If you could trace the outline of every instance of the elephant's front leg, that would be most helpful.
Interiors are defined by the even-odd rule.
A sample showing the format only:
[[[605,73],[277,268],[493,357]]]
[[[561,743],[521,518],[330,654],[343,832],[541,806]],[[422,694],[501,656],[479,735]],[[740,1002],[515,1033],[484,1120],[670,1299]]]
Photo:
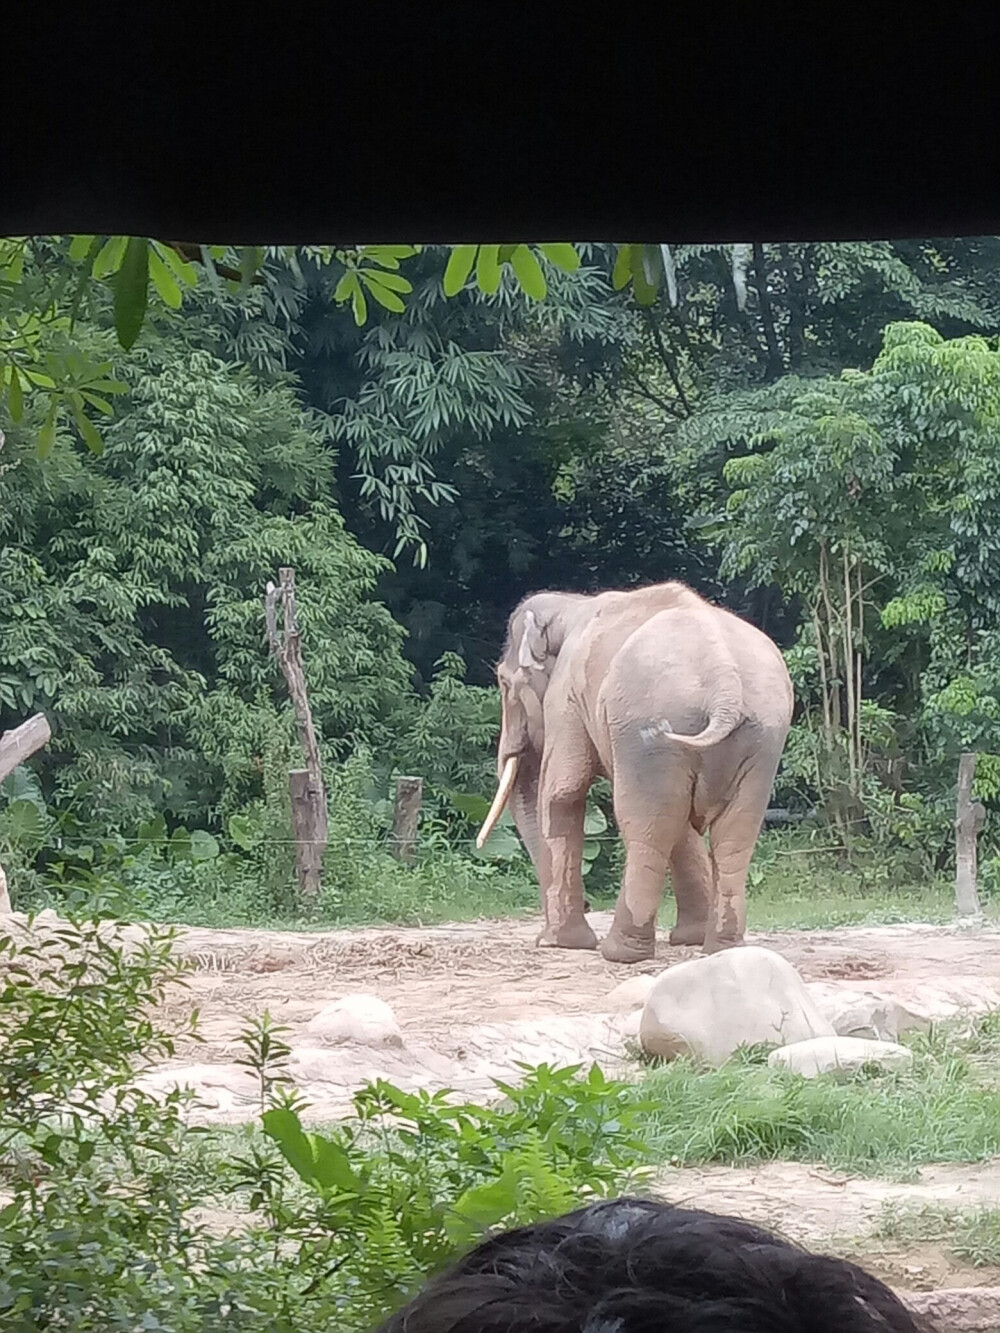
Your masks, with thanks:
[[[541,946],[580,949],[597,948],[597,938],[585,918],[582,866],[586,796],[590,781],[590,772],[568,767],[555,756],[550,760],[548,755],[543,763],[540,790],[540,820],[546,873],[542,885],[546,925],[536,941]]]

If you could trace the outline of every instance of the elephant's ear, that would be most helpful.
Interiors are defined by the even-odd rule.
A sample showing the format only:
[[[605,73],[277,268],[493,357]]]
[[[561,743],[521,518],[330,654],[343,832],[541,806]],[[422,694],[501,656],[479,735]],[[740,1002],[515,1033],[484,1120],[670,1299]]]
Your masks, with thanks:
[[[524,628],[518,651],[518,664],[521,668],[543,670],[548,653],[548,647],[544,630],[538,624],[533,612],[529,609],[525,615]]]

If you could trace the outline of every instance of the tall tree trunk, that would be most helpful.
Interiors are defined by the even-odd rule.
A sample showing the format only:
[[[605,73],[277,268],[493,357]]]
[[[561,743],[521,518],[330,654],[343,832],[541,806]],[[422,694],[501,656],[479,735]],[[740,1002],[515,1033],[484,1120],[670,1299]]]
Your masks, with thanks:
[[[771,304],[767,288],[766,263],[762,244],[754,241],[752,249],[761,320],[767,349],[766,380],[771,381],[778,379],[784,373],[784,364],[775,329]]]
[[[783,244],[779,247],[787,291],[788,313],[788,337],[789,369],[795,371],[800,367],[804,358],[805,308],[804,296],[801,281],[794,269],[794,260],[788,245]]]

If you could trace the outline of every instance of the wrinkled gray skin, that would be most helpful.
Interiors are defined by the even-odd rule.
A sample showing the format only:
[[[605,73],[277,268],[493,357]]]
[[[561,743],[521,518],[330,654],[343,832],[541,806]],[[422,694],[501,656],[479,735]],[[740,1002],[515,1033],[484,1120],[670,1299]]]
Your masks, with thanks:
[[[794,694],[782,656],[769,637],[735,616],[711,605],[680,583],[666,583],[628,592],[607,592],[594,596],[545,592],[526,598],[511,615],[506,650],[496,671],[503,701],[498,776],[511,756],[518,756],[517,777],[509,801],[514,821],[538,874],[546,920],[539,945],[594,949],[598,942],[585,917],[581,866],[586,795],[595,776],[609,777],[613,786],[615,815],[626,849],[626,866],[612,929],[600,947],[605,959],[632,963],[654,956],[656,917],[669,871],[678,910],[670,943],[703,946],[706,953],[744,942],[746,877],[791,721]]]

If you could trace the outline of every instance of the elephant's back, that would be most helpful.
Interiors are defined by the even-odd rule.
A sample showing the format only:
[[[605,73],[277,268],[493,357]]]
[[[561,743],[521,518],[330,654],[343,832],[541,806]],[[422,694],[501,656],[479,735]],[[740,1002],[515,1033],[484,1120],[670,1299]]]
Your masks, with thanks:
[[[647,706],[650,712],[677,713],[675,728],[683,732],[701,729],[710,701],[720,686],[738,679],[745,716],[759,729],[783,731],[791,721],[794,694],[782,653],[767,635],[739,617],[703,603],[666,608],[633,627],[609,655],[602,693],[604,709],[626,701],[633,708]]]

